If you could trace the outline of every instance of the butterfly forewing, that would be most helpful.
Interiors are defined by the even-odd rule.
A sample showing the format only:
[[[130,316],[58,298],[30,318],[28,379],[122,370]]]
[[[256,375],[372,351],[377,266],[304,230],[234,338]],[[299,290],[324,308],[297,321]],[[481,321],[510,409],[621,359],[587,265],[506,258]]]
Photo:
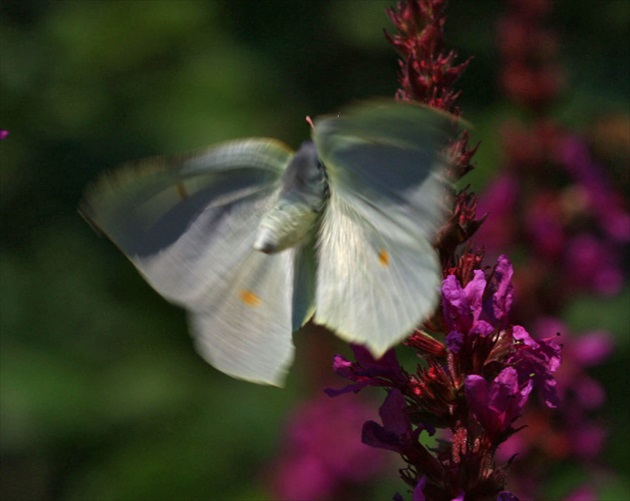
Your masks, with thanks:
[[[148,256],[156,253],[175,241],[211,202],[217,205],[226,204],[266,190],[274,189],[285,166],[292,156],[291,150],[280,142],[269,139],[250,139],[230,142],[192,154],[168,157],[158,157],[131,164],[105,174],[89,187],[80,206],[80,211],[92,225],[107,235],[127,256]]]
[[[291,151],[280,142],[264,139],[254,139],[227,143],[197,154],[182,157],[152,160],[106,175],[89,190],[81,208],[86,217],[117,244],[155,289],[167,299],[188,309],[196,344],[204,357],[221,370],[236,377],[271,384],[279,384],[292,357],[291,326],[291,305],[293,289],[293,252],[271,256],[254,250],[253,243],[260,220],[276,199],[281,187],[280,178],[292,155]]]
[[[436,230],[445,218],[443,170],[445,163],[440,150],[446,143],[452,122],[451,118],[420,106],[391,103],[350,109],[345,117],[324,119],[315,122],[314,139],[328,174],[330,195],[320,230],[315,322],[325,324],[347,340],[366,344],[377,357],[411,333],[414,327],[433,311],[437,303],[441,272],[437,255],[430,245]]]

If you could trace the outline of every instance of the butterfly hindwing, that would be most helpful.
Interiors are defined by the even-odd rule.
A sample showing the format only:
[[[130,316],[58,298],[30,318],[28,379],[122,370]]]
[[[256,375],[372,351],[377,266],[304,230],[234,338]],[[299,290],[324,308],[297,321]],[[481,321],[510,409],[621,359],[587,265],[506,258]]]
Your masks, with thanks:
[[[291,308],[291,299],[293,288],[293,257],[294,251],[290,249],[280,253],[269,255],[253,250],[238,265],[227,270],[217,283],[211,285],[204,302],[196,302],[193,308],[189,310],[189,321],[197,349],[211,365],[229,375],[254,382],[280,386],[293,359]]]

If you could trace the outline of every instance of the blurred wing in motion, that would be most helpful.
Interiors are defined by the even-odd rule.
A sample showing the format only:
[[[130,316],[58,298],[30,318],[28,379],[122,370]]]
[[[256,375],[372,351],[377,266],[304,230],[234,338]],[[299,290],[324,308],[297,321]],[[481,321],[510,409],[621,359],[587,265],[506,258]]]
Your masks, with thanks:
[[[189,310],[194,338],[201,353],[212,365],[233,376],[257,382],[279,384],[293,356],[291,306],[293,286],[293,251],[270,256],[252,249],[258,226],[265,212],[274,203],[280,189],[280,178],[292,156],[290,149],[279,142],[268,139],[252,139],[225,143],[194,155],[150,160],[105,175],[88,190],[80,210],[91,223],[105,234],[122,250],[154,288],[167,299]]]
[[[320,230],[315,322],[328,326],[345,340],[365,344],[377,358],[409,334],[437,305],[442,274],[437,255],[430,243],[446,215],[443,171],[446,163],[440,152],[453,132],[453,117],[422,106],[384,101],[352,107],[338,117],[323,118],[315,122],[314,140],[328,176],[330,195]]]

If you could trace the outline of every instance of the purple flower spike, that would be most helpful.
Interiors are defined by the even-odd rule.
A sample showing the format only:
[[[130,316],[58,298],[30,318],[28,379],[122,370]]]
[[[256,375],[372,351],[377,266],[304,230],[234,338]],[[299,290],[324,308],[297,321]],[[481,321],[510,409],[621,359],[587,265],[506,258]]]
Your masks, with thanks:
[[[7,130],[0,129],[0,141],[6,139],[8,137],[9,133]]]
[[[532,338],[524,328],[513,324],[513,267],[501,248],[493,248],[499,260],[490,272],[483,262],[485,251],[467,242],[486,218],[476,219],[477,200],[473,192],[444,189],[444,202],[453,208],[434,240],[440,259],[443,277],[440,309],[415,330],[403,344],[416,353],[416,368],[408,372],[401,368],[393,350],[377,361],[362,347],[353,347],[355,363],[337,355],[334,364],[335,372],[353,383],[340,390],[326,390],[330,396],[359,391],[369,385],[387,388],[387,396],[379,411],[382,423],[370,421],[363,425],[362,440],[366,445],[399,453],[407,466],[398,471],[414,501],[478,499],[504,501],[517,501],[516,495],[504,490],[513,462],[509,456],[507,464],[497,465],[495,458],[500,446],[517,431],[512,425],[522,413],[534,386],[539,386],[548,406],[555,406],[558,400],[554,375],[560,362],[560,348],[553,338]],[[457,100],[460,93],[451,86],[469,62],[455,66],[455,53],[445,51],[443,31],[447,0],[402,0],[388,12],[397,32],[387,38],[401,55],[398,98],[404,101],[415,100],[460,116]],[[500,225],[494,233],[495,242],[508,243],[529,231],[542,241],[546,252],[564,256],[565,240],[562,212],[554,198],[544,197],[531,209],[534,219],[522,218],[522,224],[514,225],[514,214],[523,209],[518,202],[524,190],[517,167],[527,167],[533,157],[541,165],[557,136],[554,128],[540,127],[540,136],[514,142],[514,152],[521,154],[514,171],[506,174],[495,196],[491,218],[499,217]],[[505,85],[524,103],[540,109],[555,94],[555,80],[541,80],[546,75],[522,75],[512,66],[506,73]],[[444,152],[450,162],[444,178],[456,182],[475,166],[470,162],[477,148],[468,146],[469,133],[454,130],[451,144]],[[544,3],[517,0],[508,4],[527,13],[527,20],[538,20]],[[429,449],[418,439],[424,429],[431,434],[443,429],[435,448]],[[575,255],[576,263],[594,262],[600,251],[592,246]],[[614,267],[606,266],[598,273],[597,284],[612,283]],[[524,32],[513,32],[514,23],[504,26],[503,34],[518,45]],[[532,280],[545,275],[548,268],[531,269]],[[536,312],[539,302],[531,301],[528,306]],[[553,333],[544,328],[543,337]],[[515,281],[521,291],[518,274]],[[399,493],[393,499],[403,501]]]

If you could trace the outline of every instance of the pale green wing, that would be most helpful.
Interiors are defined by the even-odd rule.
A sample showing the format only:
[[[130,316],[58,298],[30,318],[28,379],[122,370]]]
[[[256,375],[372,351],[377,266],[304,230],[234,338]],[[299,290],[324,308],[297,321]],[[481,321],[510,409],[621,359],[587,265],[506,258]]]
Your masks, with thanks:
[[[121,249],[156,290],[167,299],[183,306],[190,311],[193,334],[204,357],[220,369],[234,376],[259,382],[278,384],[293,355],[291,339],[291,307],[293,284],[293,252],[270,257],[253,249],[257,228],[265,212],[274,202],[279,192],[281,175],[293,153],[279,142],[265,139],[253,139],[227,143],[189,156],[150,160],[103,177],[89,190],[81,207],[82,213]],[[255,364],[260,356],[267,362]]]
[[[442,276],[438,258],[430,243],[445,217],[444,158],[440,153],[453,129],[453,120],[450,116],[416,105],[391,102],[369,103],[347,110],[338,118],[325,118],[315,122],[314,140],[328,175],[330,195],[320,230],[318,249],[319,262],[317,280],[315,322],[326,325],[346,340],[364,344],[377,356],[407,337],[420,322],[432,313],[437,304]]]

